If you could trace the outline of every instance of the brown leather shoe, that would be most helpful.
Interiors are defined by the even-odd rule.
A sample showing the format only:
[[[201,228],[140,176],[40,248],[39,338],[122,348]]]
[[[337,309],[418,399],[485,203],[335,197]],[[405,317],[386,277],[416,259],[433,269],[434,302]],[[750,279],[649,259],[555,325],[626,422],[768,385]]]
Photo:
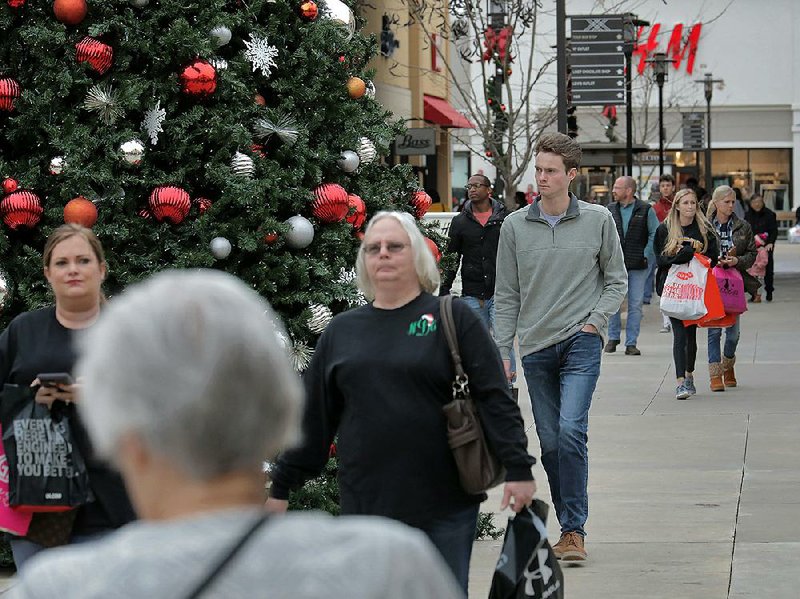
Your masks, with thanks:
[[[735,375],[734,367],[735,361],[735,356],[732,358],[728,358],[723,356],[722,360],[723,378],[724,383],[725,387],[737,387],[737,381]]]
[[[588,554],[584,547],[584,537],[576,532],[567,532],[562,534],[560,540],[553,547],[553,551],[557,559],[567,562],[582,562],[588,560]]]
[[[722,364],[718,362],[714,363],[709,363],[710,386],[711,392],[716,392],[725,391],[725,384],[723,381],[723,373]]]

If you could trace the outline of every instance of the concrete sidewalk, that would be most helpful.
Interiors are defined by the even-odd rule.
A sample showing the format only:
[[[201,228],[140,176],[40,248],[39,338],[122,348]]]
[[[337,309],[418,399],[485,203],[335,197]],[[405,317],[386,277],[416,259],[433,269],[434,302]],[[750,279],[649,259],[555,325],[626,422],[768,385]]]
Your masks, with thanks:
[[[643,356],[625,356],[623,349],[603,356],[602,372],[592,406],[589,431],[590,473],[589,483],[590,517],[587,526],[588,564],[564,568],[566,597],[570,599],[635,599],[800,598],[800,320],[800,246],[780,243],[776,250],[775,302],[752,304],[743,318],[736,369],[740,387],[713,394],[709,391],[705,331],[698,331],[697,397],[677,402],[671,352],[672,335],[658,333],[661,323],[657,303],[646,307],[638,344]],[[486,598],[502,541],[480,541],[475,544],[469,597]],[[520,385],[520,403],[527,424],[531,450],[537,456],[539,450],[524,382]],[[535,470],[541,498],[550,502],[545,473],[538,463]],[[491,512],[499,507],[501,492],[495,489],[482,509]],[[548,523],[552,543],[558,539],[558,525],[552,513]],[[498,525],[505,526],[507,513],[496,516]]]

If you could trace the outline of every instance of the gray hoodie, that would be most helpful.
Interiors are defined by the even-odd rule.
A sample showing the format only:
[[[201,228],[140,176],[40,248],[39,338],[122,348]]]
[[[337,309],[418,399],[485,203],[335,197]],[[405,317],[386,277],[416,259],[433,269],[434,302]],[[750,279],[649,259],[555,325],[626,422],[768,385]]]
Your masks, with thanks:
[[[603,338],[606,333],[609,318],[618,311],[627,291],[627,274],[617,230],[611,214],[605,207],[583,202],[570,193],[570,204],[564,217],[553,228],[542,217],[538,201],[509,215],[502,225],[497,258],[495,336],[502,357],[508,359],[515,334],[519,337],[520,355],[525,356],[566,340],[588,324],[594,325]]]

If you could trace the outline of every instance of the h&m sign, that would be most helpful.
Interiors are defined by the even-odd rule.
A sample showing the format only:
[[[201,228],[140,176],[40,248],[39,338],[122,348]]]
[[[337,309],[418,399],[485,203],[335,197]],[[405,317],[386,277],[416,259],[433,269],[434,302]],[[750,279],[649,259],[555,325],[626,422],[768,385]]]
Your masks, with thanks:
[[[431,128],[410,128],[403,134],[397,135],[395,139],[395,154],[400,155],[436,155],[436,150],[435,129]]]

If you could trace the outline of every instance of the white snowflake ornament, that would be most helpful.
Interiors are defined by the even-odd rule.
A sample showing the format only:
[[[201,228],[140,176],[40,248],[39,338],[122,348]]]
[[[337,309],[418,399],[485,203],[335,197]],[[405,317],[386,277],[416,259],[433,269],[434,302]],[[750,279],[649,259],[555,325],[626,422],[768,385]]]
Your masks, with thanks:
[[[143,126],[147,132],[151,143],[153,145],[157,144],[159,132],[163,132],[162,124],[166,115],[166,111],[160,108],[160,99],[154,107],[146,112],[143,122]]]
[[[245,53],[246,58],[252,63],[253,71],[261,70],[265,77],[270,77],[272,69],[276,67],[276,59],[278,55],[278,50],[275,46],[269,45],[267,38],[255,36],[251,32],[249,41],[244,42],[247,49]]]
[[[307,325],[310,331],[315,334],[321,334],[333,318],[332,311],[328,307],[321,304],[312,304],[309,306],[311,314],[307,321]]]

